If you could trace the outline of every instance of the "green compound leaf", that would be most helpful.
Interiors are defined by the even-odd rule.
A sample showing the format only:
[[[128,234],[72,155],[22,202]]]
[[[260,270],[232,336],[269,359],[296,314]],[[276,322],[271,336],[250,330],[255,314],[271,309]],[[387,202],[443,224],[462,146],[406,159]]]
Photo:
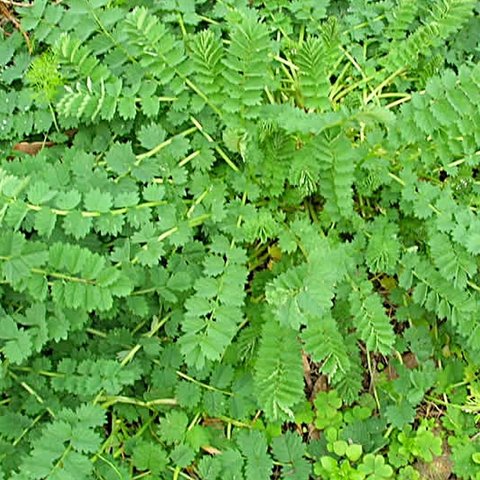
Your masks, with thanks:
[[[16,480],[195,478],[203,480],[308,480],[312,475],[332,480],[415,479],[434,474],[468,479],[480,476],[478,431],[480,326],[479,225],[480,66],[478,1],[474,0],[393,0],[379,3],[364,0],[229,1],[110,2],[106,0],[35,1],[31,5],[2,1],[0,44],[0,478]],[[432,472],[445,464],[447,472]]]
[[[138,137],[142,146],[147,149],[152,149],[156,146],[160,144],[164,141],[166,136],[166,132],[160,124],[151,123],[147,125],[143,125],[139,133]],[[128,145],[121,147],[125,150],[122,153],[121,149],[117,149],[117,151],[112,153],[120,156],[123,153],[122,157],[122,161],[126,163],[132,161],[131,154],[129,157]],[[109,154],[113,152],[110,149]],[[112,166],[111,160],[109,165]]]
[[[165,417],[160,425],[158,432],[163,441],[168,444],[172,444],[179,443],[184,437],[186,428],[188,424],[188,419],[187,415],[183,412],[179,411],[173,411]]]
[[[57,208],[65,210],[71,210],[78,206],[81,200],[81,194],[77,190],[73,189],[67,192],[60,192],[55,198],[55,204]]]
[[[73,211],[64,218],[63,225],[66,234],[73,236],[76,240],[81,239],[85,237],[90,231],[92,227],[92,218],[83,216],[80,211]]]
[[[3,313],[0,318],[0,340],[3,340],[3,345],[2,352],[8,360],[15,364],[20,364],[32,353],[32,345],[29,333],[23,329],[19,329],[15,321],[11,317],[7,316]]]
[[[190,447],[184,444],[180,444],[175,447],[171,453],[170,457],[174,464],[181,468],[184,468],[191,464],[193,460],[195,455],[194,450]]]
[[[93,189],[85,194],[84,199],[84,204],[87,210],[92,211],[96,211],[105,213],[109,211],[112,205],[112,199],[111,195],[107,192],[102,192],[97,189]]]
[[[309,324],[302,334],[302,338],[305,350],[311,355],[314,361],[322,364],[322,370],[325,374],[333,376],[337,373],[345,374],[350,368],[350,361],[347,347],[335,321],[331,316],[324,318],[320,318],[310,319]]]
[[[285,434],[272,440],[272,452],[277,461],[282,462],[282,476],[286,479],[307,480],[311,472],[311,466],[308,461],[304,458],[305,450],[305,445],[303,444],[300,436],[293,432],[286,432]]]
[[[132,459],[133,464],[138,470],[143,471],[148,470],[155,474],[159,474],[163,472],[168,462],[167,455],[160,445],[147,442],[140,442],[134,449]]]
[[[351,307],[351,312],[356,321],[356,327],[362,340],[366,343],[368,349],[372,351],[378,351],[385,354],[389,354],[395,340],[394,332],[390,323],[390,320],[386,314],[380,298],[376,293],[371,292],[371,286],[368,282],[364,282],[359,288],[352,291],[349,298]]]
[[[270,320],[264,325],[261,342],[255,367],[255,381],[258,398],[268,418],[274,420],[291,416],[293,417],[292,408],[304,398],[302,390],[303,381],[302,364],[300,353],[300,347],[294,330],[288,327],[281,326],[274,320]]]
[[[131,146],[129,143],[115,143],[109,150],[105,156],[105,160],[108,166],[112,169],[115,174],[121,175],[126,173],[132,168],[134,164],[136,159]]]
[[[258,431],[241,431],[237,438],[237,442],[242,453],[246,459],[245,472],[245,477],[247,480],[262,479],[266,479],[270,478],[273,462],[270,456],[267,452],[268,445],[265,437],[263,433]]]
[[[359,471],[363,473],[373,480],[378,480],[392,478],[393,474],[393,468],[389,465],[385,463],[385,459],[379,455],[367,454],[363,459],[362,463],[359,467]]]

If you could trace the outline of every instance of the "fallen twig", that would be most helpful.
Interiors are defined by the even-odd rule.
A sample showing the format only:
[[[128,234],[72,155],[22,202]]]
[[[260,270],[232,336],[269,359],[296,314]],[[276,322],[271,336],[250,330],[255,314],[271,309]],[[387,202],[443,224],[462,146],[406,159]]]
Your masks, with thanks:
[[[33,6],[33,3],[26,3],[18,2],[11,0],[0,0],[0,3],[2,3],[9,6],[14,6],[24,8],[28,8]]]

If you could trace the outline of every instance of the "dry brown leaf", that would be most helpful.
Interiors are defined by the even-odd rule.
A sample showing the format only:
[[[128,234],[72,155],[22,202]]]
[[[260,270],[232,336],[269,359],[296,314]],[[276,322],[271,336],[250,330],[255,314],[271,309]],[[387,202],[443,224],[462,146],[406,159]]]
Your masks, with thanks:
[[[222,453],[221,451],[214,447],[210,446],[206,445],[208,446],[202,446],[201,449],[207,453],[213,455],[218,455]]]
[[[419,366],[418,361],[414,353],[410,352],[408,352],[404,354],[403,353],[402,357],[404,365],[409,369],[413,369]]]
[[[314,383],[310,398],[310,401],[313,401],[317,395],[317,393],[322,392],[328,391],[328,377],[325,375],[320,375]]]
[[[304,378],[306,383],[309,390],[311,390],[313,386],[313,383],[311,373],[311,369],[308,356],[303,351],[302,354],[302,358],[304,374]]]
[[[13,24],[15,28],[19,30],[22,34],[25,39],[29,53],[32,53],[32,47],[30,39],[27,33],[23,30],[19,21],[14,15],[11,11],[9,7],[13,4],[5,0],[0,0],[0,18],[4,18]],[[22,6],[28,6],[27,5]]]
[[[217,418],[205,418],[203,421],[203,425],[214,428],[219,429],[223,429],[224,427],[224,422],[221,420]]]
[[[408,369],[413,369],[419,366],[418,361],[414,353],[410,352],[405,352],[407,353],[402,354],[402,361],[404,366]],[[388,379],[391,380],[398,378],[398,374],[392,364],[388,363],[386,370],[387,371]]]
[[[421,462],[420,461],[415,464],[415,467],[421,475],[421,478],[427,480],[447,480],[451,477],[453,465],[452,461],[448,452],[446,452],[439,457],[435,457],[431,463]]]
[[[18,151],[31,155],[35,155],[41,150],[46,147],[51,147],[56,144],[53,142],[18,142],[13,148],[13,150]]]

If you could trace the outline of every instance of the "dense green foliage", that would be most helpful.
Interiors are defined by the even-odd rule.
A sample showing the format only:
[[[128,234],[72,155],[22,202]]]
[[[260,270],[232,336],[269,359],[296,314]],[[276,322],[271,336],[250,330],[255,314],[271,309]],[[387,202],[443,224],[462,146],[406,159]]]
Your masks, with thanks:
[[[36,0],[31,7],[5,7],[0,42],[0,478],[16,480],[159,479],[247,480],[370,479],[480,479],[480,441],[476,425],[480,408],[479,256],[480,252],[480,114],[480,2],[473,0],[270,0],[140,0]],[[27,155],[24,142],[47,142],[37,155]]]

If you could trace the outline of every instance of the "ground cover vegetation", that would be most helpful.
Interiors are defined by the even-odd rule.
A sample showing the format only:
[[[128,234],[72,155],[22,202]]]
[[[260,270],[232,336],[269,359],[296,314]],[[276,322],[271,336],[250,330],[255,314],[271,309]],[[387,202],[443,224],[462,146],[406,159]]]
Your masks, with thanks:
[[[32,5],[0,0],[0,479],[104,479],[305,480],[310,479],[480,479],[479,291],[480,209],[480,100],[479,1],[469,0],[273,0],[269,1],[217,0],[35,0]]]

